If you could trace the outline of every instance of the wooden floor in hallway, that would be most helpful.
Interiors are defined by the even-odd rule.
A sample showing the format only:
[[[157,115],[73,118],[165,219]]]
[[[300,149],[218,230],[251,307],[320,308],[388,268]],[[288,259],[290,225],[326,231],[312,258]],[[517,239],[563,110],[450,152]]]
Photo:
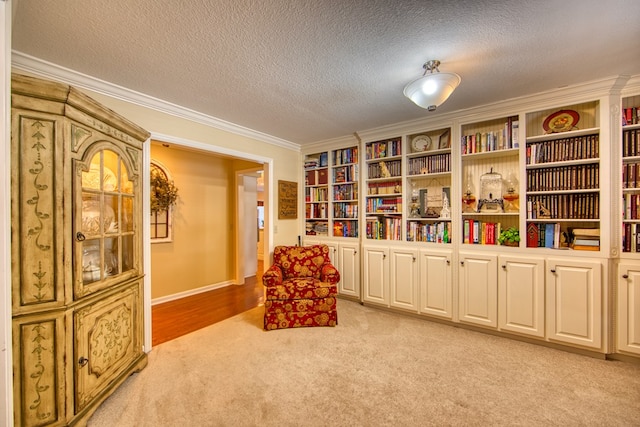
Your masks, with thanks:
[[[263,264],[259,262],[257,275],[247,278],[244,285],[232,285],[168,302],[152,306],[152,345],[154,346],[208,326],[251,309],[263,303],[264,295],[262,280]]]

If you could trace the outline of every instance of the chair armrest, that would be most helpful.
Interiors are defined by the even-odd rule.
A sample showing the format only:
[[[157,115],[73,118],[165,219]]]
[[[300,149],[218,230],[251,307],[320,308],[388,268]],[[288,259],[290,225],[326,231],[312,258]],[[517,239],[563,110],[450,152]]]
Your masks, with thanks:
[[[321,269],[321,276],[320,274],[321,281],[336,284],[340,281],[340,274],[336,268],[330,263],[325,263]]]
[[[283,280],[283,274],[282,270],[279,266],[274,264],[267,269],[264,273],[262,279],[264,286],[269,287],[273,287],[282,284]]]

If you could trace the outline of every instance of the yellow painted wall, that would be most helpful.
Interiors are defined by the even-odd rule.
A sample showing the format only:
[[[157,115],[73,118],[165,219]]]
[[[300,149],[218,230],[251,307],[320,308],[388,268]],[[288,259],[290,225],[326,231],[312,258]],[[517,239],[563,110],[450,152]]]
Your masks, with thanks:
[[[178,117],[87,90],[82,90],[89,96],[140,126],[153,133],[177,137],[202,144],[206,144],[273,159],[273,167],[271,171],[271,176],[267,177],[271,184],[270,188],[277,193],[277,180],[299,182],[301,175],[300,165],[302,164],[300,150],[280,146],[264,142],[256,139],[222,130],[196,122]],[[277,220],[277,197],[273,195],[274,204],[273,209],[273,215],[270,219],[270,230],[264,231],[273,233],[270,246],[285,245],[293,245],[297,243],[297,237],[303,229],[303,219],[304,213],[298,215],[298,220]],[[270,197],[268,188],[265,192],[265,197]],[[271,258],[265,254],[265,259]]]
[[[233,161],[219,156],[203,155],[196,152],[163,147],[154,143],[151,147],[151,158],[160,162],[169,170],[175,185],[178,187],[178,200],[173,210],[173,242],[151,244],[151,298],[158,298],[206,286],[227,283],[234,279],[235,251],[234,217],[233,213],[235,185],[233,179]]]
[[[197,213],[186,213],[186,207],[179,204],[178,228],[174,230],[174,252],[167,246],[160,248],[163,244],[153,244],[151,257],[152,269],[151,299],[168,296],[210,285],[233,280],[234,272],[235,241],[228,227],[233,227],[235,199],[234,184],[236,170],[246,169],[255,163],[219,157],[217,164],[224,172],[208,163],[183,172],[172,167],[171,158],[158,158],[164,165],[169,168],[175,180],[182,174],[192,176],[197,172],[203,173],[209,184],[189,189],[178,184],[180,196],[191,199],[191,192],[202,192],[200,204],[209,206],[222,203],[222,196],[225,204],[214,212],[232,223],[224,223],[208,216],[206,221],[202,221],[203,217],[213,212],[207,206],[199,218]],[[300,178],[301,150],[268,143],[246,136],[233,133],[87,90],[82,90],[89,96],[155,135],[161,135],[249,154],[249,159],[258,156],[272,161],[271,174],[266,176],[271,184],[265,189],[265,199],[271,197],[273,214],[270,218],[269,229],[265,230],[271,237],[269,248],[265,248],[265,265],[270,262],[270,249],[278,245],[294,245],[302,229],[303,215],[298,215],[298,220],[277,220],[277,181],[282,180],[298,182]],[[191,233],[209,235],[201,248],[186,238]],[[184,155],[197,164],[200,157],[206,157],[209,153],[185,152]],[[176,245],[184,245],[184,253],[188,255],[190,263],[172,255],[181,251]],[[219,233],[213,239],[209,233]]]

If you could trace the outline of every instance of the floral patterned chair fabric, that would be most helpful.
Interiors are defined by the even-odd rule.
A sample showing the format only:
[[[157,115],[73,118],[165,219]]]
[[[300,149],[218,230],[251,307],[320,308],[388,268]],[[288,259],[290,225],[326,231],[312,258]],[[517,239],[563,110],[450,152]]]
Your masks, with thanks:
[[[265,330],[310,326],[335,326],[337,322],[336,300],[337,292],[337,284],[340,279],[339,273],[331,263],[329,256],[329,249],[327,245],[314,245],[305,247],[295,246],[278,246],[274,249],[273,264],[263,275],[263,284],[266,288],[264,326]]]

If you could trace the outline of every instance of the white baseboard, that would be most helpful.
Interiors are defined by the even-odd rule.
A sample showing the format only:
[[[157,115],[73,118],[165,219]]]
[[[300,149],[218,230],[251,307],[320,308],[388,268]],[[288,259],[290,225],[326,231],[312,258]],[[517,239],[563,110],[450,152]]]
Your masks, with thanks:
[[[174,294],[152,299],[151,306],[179,299],[209,291],[225,287],[230,285],[234,285],[233,281],[227,281],[218,283],[205,286]]]

